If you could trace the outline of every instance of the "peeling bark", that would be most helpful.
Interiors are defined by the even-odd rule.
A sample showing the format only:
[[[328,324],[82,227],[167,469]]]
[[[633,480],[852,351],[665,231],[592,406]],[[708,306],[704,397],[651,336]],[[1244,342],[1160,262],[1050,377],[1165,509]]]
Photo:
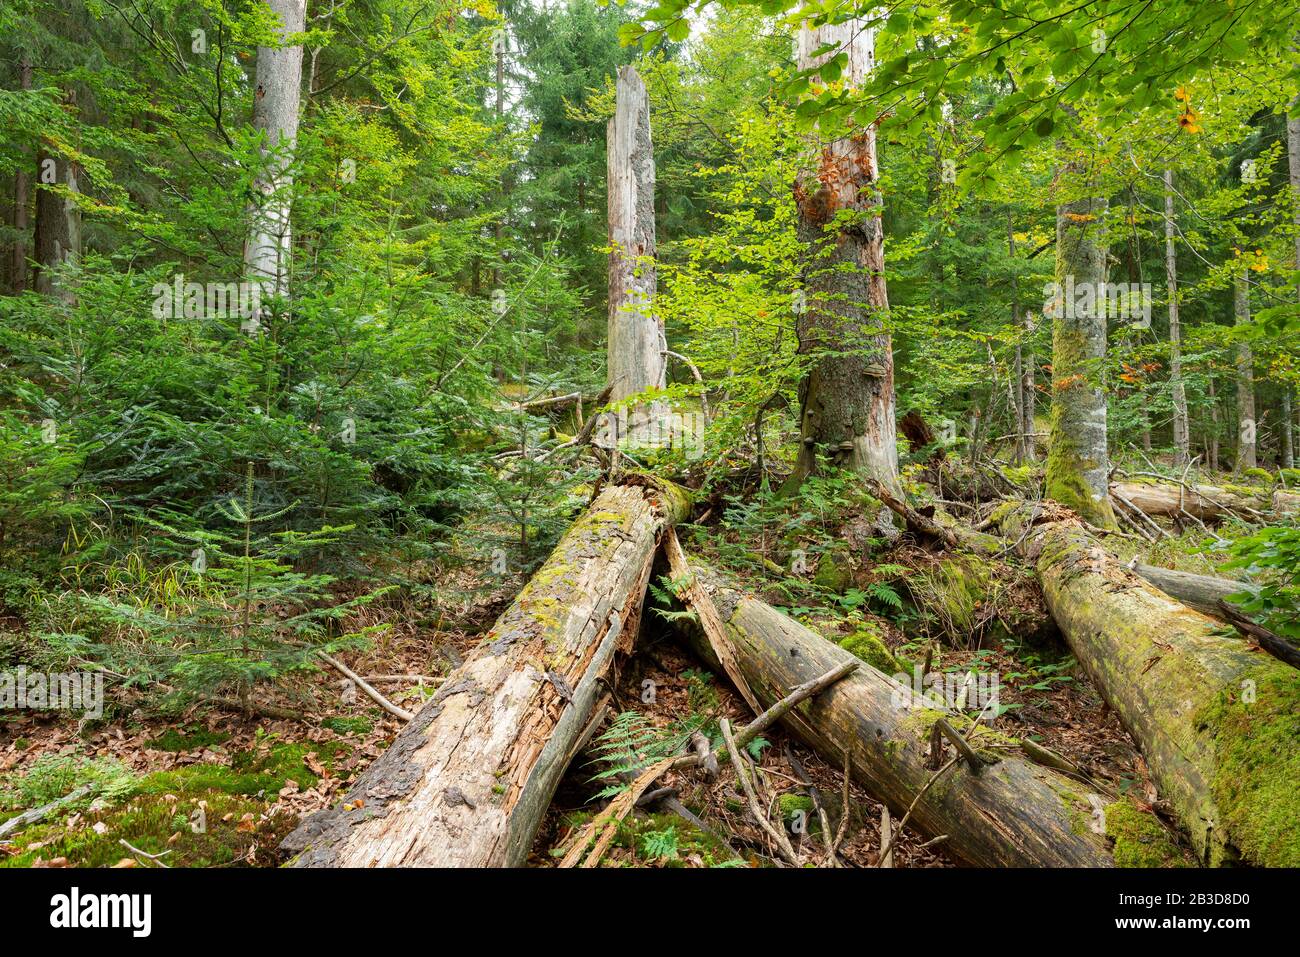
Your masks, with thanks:
[[[799,217],[798,235],[809,251],[806,304],[795,318],[800,353],[817,356],[801,386],[801,445],[795,472],[796,481],[816,471],[822,460],[866,474],[899,493],[892,346],[884,321],[888,311],[878,174],[876,129],[873,124],[831,142],[821,150],[815,177],[801,177],[793,186]],[[799,69],[815,69],[843,49],[849,58],[840,78],[849,87],[863,82],[874,66],[874,31],[858,20],[803,30],[799,38]],[[838,48],[817,58],[813,53],[827,43]]]
[[[282,845],[300,867],[444,866],[451,867],[519,866],[526,860],[535,831],[588,723],[615,653],[634,637],[654,553],[662,529],[684,517],[688,500],[680,489],[648,483],[608,486],[562,539],[556,549],[465,663],[457,669],[391,745],[363,774],[340,805],[309,817]]]

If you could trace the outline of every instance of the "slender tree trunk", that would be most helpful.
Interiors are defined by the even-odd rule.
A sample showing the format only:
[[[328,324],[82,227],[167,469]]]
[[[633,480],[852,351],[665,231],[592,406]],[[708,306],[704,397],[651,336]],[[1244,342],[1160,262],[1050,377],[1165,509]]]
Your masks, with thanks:
[[[663,389],[666,383],[666,342],[662,325],[652,310],[656,287],[656,240],[654,210],[655,172],[648,99],[645,85],[634,67],[626,66],[618,70],[616,115],[609,121],[607,133],[608,181],[608,225],[609,231],[607,373],[614,403],[647,390]],[[629,438],[639,441],[647,436],[647,426],[663,413],[656,402],[634,408],[629,415]]]
[[[291,245],[291,165],[298,132],[303,54],[303,46],[259,47],[256,67],[253,117],[254,127],[263,134],[262,153],[266,163],[254,181],[259,203],[252,213],[252,221],[244,255],[245,266],[252,279],[260,285],[264,296],[284,296],[288,295]],[[282,23],[281,36],[286,37],[304,31],[306,0],[266,0],[267,5]]]
[[[1294,468],[1295,463],[1294,448],[1294,419],[1292,395],[1292,386],[1288,383],[1283,383],[1282,388],[1281,407],[1282,417],[1281,440],[1281,464],[1283,468]]]
[[[1236,384],[1238,427],[1238,441],[1235,468],[1237,473],[1257,466],[1257,443],[1252,349],[1248,343],[1240,342],[1236,350]],[[1248,326],[1250,321],[1249,289],[1245,277],[1239,275],[1234,280],[1234,310],[1235,324],[1239,327]]]
[[[801,386],[801,446],[794,480],[815,472],[822,460],[871,476],[898,491],[893,359],[890,337],[883,324],[888,310],[878,178],[877,140],[874,125],[829,143],[820,153],[818,169],[800,176],[793,187],[799,214],[799,236],[809,250],[807,306],[795,317],[800,353],[819,355]],[[850,87],[864,81],[874,65],[874,33],[859,20],[802,30],[799,37],[798,63],[801,69],[815,69],[842,50],[849,58],[840,78]],[[837,48],[822,56],[813,56],[816,50],[831,43]]]
[[[13,223],[15,239],[12,255],[11,289],[15,295],[23,293],[27,286],[27,239],[30,186],[29,172],[26,164],[30,161],[30,154],[24,153],[24,159],[16,171],[15,180]],[[31,90],[33,69],[30,59],[24,55],[19,66],[20,90]]]
[[[1287,118],[1289,183],[1291,190],[1293,220],[1295,227],[1295,268],[1300,271],[1300,116]],[[1293,417],[1292,400],[1293,388],[1290,383],[1285,383],[1283,395],[1285,418],[1285,426],[1283,432],[1283,458],[1285,467],[1294,467],[1295,457],[1295,426]],[[1293,109],[1300,109],[1300,102],[1292,102]]]
[[[79,193],[79,170],[76,163],[63,157],[43,152],[38,155],[36,218],[34,241],[36,262],[35,289],[42,294],[56,295],[70,302],[75,298],[72,287],[57,280],[56,269],[63,264],[76,262],[81,252],[81,221],[79,208],[73,198],[52,191],[49,187],[64,186],[69,194]],[[67,96],[68,103],[75,103],[75,95],[70,91]]]
[[[1166,169],[1164,173],[1165,195],[1165,254],[1168,306],[1170,353],[1170,377],[1173,407],[1173,433],[1175,460],[1175,467],[1184,468],[1190,459],[1190,435],[1186,395],[1181,368],[1181,333],[1177,291],[1173,174],[1171,169]]]
[[[1086,520],[1105,528],[1115,524],[1108,493],[1107,411],[1104,378],[1107,333],[1104,289],[1107,251],[1100,239],[1107,202],[1104,197],[1088,195],[1057,205],[1055,296],[1051,305],[1053,336],[1053,392],[1050,445],[1046,469],[1047,496],[1074,509]],[[1059,180],[1067,188],[1092,188],[1082,179],[1086,174],[1079,164],[1069,163],[1061,170]],[[1085,294],[1082,302],[1075,296],[1079,291]],[[1085,293],[1091,288],[1091,306]]]
[[[1023,316],[1024,340],[1024,350],[1021,385],[1023,400],[1025,431],[1029,434],[1026,445],[1027,461],[1033,462],[1037,460],[1036,445],[1036,390],[1035,357],[1032,347],[1031,337],[1035,330],[1034,311],[1026,310]]]
[[[495,65],[495,113],[498,130],[503,129],[504,101],[504,76],[507,35],[503,26],[494,41]],[[494,224],[494,248],[495,256],[492,276],[494,289],[500,288],[501,278],[499,259],[502,249],[503,224],[499,216]],[[503,173],[502,184],[502,193],[506,192],[505,182]]]
[[[1207,381],[1207,389],[1210,406],[1210,425],[1207,436],[1207,463],[1212,470],[1216,471],[1220,469],[1219,451],[1220,413],[1218,400],[1216,393],[1213,367],[1211,367]]]
[[[1014,381],[1010,390],[1013,403],[1014,427],[1018,434],[1015,442],[1014,462],[1019,465],[1033,459],[1033,423],[1027,412],[1028,401],[1025,390],[1025,361],[1022,342],[1018,340],[1015,347],[1014,362]],[[1012,214],[1009,208],[1007,219],[1007,230],[1009,254],[1013,264],[1012,283],[1011,323],[1013,328],[1019,323],[1019,280],[1014,264],[1016,249]]]

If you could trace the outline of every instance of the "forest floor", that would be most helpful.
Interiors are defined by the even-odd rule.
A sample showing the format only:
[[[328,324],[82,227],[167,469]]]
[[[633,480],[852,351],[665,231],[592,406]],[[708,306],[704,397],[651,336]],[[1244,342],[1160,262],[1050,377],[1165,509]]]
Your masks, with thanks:
[[[0,866],[274,866],[284,862],[277,845],[302,817],[343,800],[351,783],[394,739],[403,725],[362,694],[346,695],[341,675],[326,667],[282,681],[258,703],[302,712],[303,720],[198,708],[167,716],[119,702],[104,720],[87,726],[51,712],[18,712],[0,724],[0,819],[64,795],[95,774],[113,778],[93,803],[73,805],[0,841]],[[954,590],[945,558],[905,539],[870,555],[855,546],[873,533],[857,512],[821,513],[816,523],[824,564],[847,542],[854,556],[826,594],[839,593],[838,601],[800,608],[783,568],[766,556],[767,541],[732,527],[692,527],[687,550],[720,564],[749,548],[749,564],[728,568],[748,589],[885,670],[891,665],[906,674],[924,658],[933,672],[999,674],[999,712],[987,722],[995,729],[1040,743],[1070,761],[1099,789],[1146,803],[1154,794],[1145,765],[1129,736],[1068,653],[1050,619],[1035,581],[1012,557],[1000,559]],[[432,582],[434,593],[457,596],[429,607],[369,606],[363,614],[391,625],[368,650],[341,655],[356,673],[373,679],[391,700],[412,712],[474,647],[523,582],[478,581],[462,568]],[[716,781],[707,781],[696,771],[671,772],[662,780],[708,828],[706,832],[653,804],[625,820],[603,866],[762,866],[777,855],[750,813],[730,767],[724,765]],[[698,725],[708,733],[722,716],[742,725],[752,714],[731,688],[676,643],[653,606],[645,613],[636,654],[620,662],[613,680],[611,715],[635,711],[657,729]],[[777,726],[753,746],[761,795],[808,862],[824,859],[825,844],[803,775],[813,782],[838,831],[845,785],[842,772]],[[552,866],[565,840],[602,805],[598,733],[586,752],[573,762],[539,831],[529,861],[536,866]],[[851,783],[840,860],[850,866],[879,866],[882,805]],[[893,867],[942,867],[957,864],[938,842],[906,827],[894,847]],[[1204,569],[1191,534],[1142,553],[1147,562]]]

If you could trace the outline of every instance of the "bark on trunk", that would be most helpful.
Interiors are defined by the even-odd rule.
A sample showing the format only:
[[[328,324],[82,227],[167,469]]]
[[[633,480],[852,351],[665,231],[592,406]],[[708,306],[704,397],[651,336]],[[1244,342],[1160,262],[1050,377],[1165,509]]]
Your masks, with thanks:
[[[79,170],[76,163],[63,157],[42,152],[38,157],[38,185],[36,201],[36,219],[34,239],[36,266],[34,287],[38,293],[57,296],[70,302],[76,297],[67,282],[60,282],[55,274],[59,266],[78,261],[81,250],[81,225],[80,210],[72,196],[79,192]],[[60,195],[48,187],[65,186],[68,195]],[[67,100],[74,103],[74,96],[69,92]]]
[[[1207,378],[1207,393],[1210,405],[1210,426],[1207,437],[1207,462],[1212,471],[1219,471],[1219,448],[1220,414],[1214,379],[1214,370],[1211,365]]]
[[[892,345],[883,322],[888,310],[878,176],[877,140],[874,124],[831,142],[821,150],[818,169],[798,178],[793,188],[799,215],[799,237],[808,250],[805,303],[795,316],[800,353],[818,355],[801,387],[801,446],[794,476],[796,482],[816,471],[822,461],[853,468],[899,492]],[[874,66],[874,31],[858,20],[802,30],[798,38],[799,69],[816,69],[843,50],[848,56],[840,79],[849,87],[862,83]],[[834,44],[835,50],[814,57],[818,48]]]
[[[1243,341],[1236,346],[1236,383],[1238,426],[1238,439],[1235,469],[1238,473],[1257,466],[1257,432],[1255,412],[1253,353],[1249,344]],[[1237,276],[1234,281],[1234,314],[1236,326],[1241,327],[1250,325],[1249,289],[1244,276]]]
[[[15,238],[11,263],[11,290],[17,296],[25,291],[27,286],[27,238],[30,191],[30,181],[27,166],[31,159],[31,154],[24,150],[22,161],[15,174],[13,225]],[[21,60],[19,70],[19,83],[21,91],[31,90],[33,70],[30,58],[24,56]]]
[[[613,389],[612,401],[616,403],[649,389],[663,389],[666,383],[666,341],[662,325],[651,309],[656,289],[655,171],[647,90],[633,66],[623,66],[618,73],[616,114],[609,122],[607,131],[609,264],[608,283],[607,377]],[[665,413],[655,402],[630,410],[627,437],[638,443],[649,438],[647,426]]]
[[[1051,305],[1053,337],[1051,426],[1046,473],[1047,496],[1073,509],[1087,521],[1105,528],[1116,525],[1107,491],[1109,470],[1104,369],[1107,339],[1107,317],[1105,288],[1107,251],[1100,238],[1108,201],[1103,197],[1086,195],[1057,206],[1055,283]],[[1061,170],[1061,180],[1068,188],[1089,190],[1084,169],[1071,162]]]
[[[975,774],[964,760],[948,770],[924,793],[911,818],[927,835],[949,834],[946,846],[965,861],[982,866],[1112,866],[1105,840],[1089,826],[1094,810],[1085,785],[1003,750],[996,761]],[[937,720],[943,717],[962,728],[963,720],[863,662],[858,670],[783,717],[784,725],[833,764],[841,765],[847,750],[853,777],[899,815],[905,812],[935,772],[927,765],[926,746]],[[697,562],[691,565],[716,604],[744,677],[764,707],[769,707],[796,686],[856,657],[766,604],[729,588]],[[709,644],[697,627],[682,629],[695,652],[716,668]],[[1015,740],[987,730],[970,737],[975,749],[998,745],[1016,748]]]
[[[1034,447],[1032,415],[1030,411],[1030,400],[1026,393],[1025,375],[1026,363],[1022,340],[1018,338],[1015,346],[1014,359],[1014,380],[1010,388],[1016,434],[1014,444],[1013,463],[1019,465],[1034,460]],[[1009,208],[1007,224],[1009,254],[1013,264],[1012,285],[1011,326],[1015,329],[1019,324],[1019,278],[1014,269],[1016,248],[1013,217]]]
[[[1164,174],[1165,196],[1165,249],[1170,351],[1170,378],[1173,407],[1173,436],[1176,467],[1182,468],[1190,461],[1190,436],[1186,395],[1181,368],[1181,334],[1177,288],[1177,270],[1175,236],[1173,174],[1171,169],[1165,169]]]
[[[1244,593],[1258,594],[1259,586],[1211,576],[1201,575],[1144,564],[1135,560],[1127,566],[1142,578],[1162,591],[1186,605],[1211,617],[1222,617],[1217,603],[1233,594]]]
[[[1294,418],[1292,392],[1292,386],[1285,382],[1282,386],[1281,407],[1281,467],[1286,468],[1294,468],[1295,464],[1294,445]]]
[[[1181,511],[1201,519],[1219,519],[1237,512],[1249,518],[1252,512],[1267,515],[1283,516],[1300,512],[1300,493],[1284,491],[1280,489],[1255,491],[1239,488],[1231,490],[1209,485],[1194,485],[1186,487],[1171,483],[1117,482],[1111,486],[1114,492],[1123,496],[1148,515],[1171,517],[1178,516]]]
[[[1241,858],[1263,867],[1300,865],[1294,784],[1300,777],[1300,674],[1235,638],[1221,636],[1222,624],[1184,606],[1129,571],[1073,521],[1050,522],[1025,533],[1026,510],[1014,510],[1004,518],[1003,529],[1037,565],[1047,603],[1076,657],[1138,743],[1162,798],[1173,807],[1205,864],[1220,865]]]
[[[303,46],[259,47],[256,66],[253,117],[254,127],[264,135],[262,154],[266,164],[254,180],[259,204],[252,210],[250,230],[245,247],[244,263],[251,280],[259,284],[263,298],[288,295],[291,245],[291,194],[293,182],[290,170],[298,132],[303,53]],[[266,0],[267,5],[280,21],[282,37],[304,32],[306,0]]]
[[[660,533],[687,513],[687,496],[676,487],[646,484],[608,486],[572,528],[469,659],[453,673],[386,752],[367,769],[341,805],[308,818],[283,844],[300,867],[397,866],[517,866],[525,861],[536,829],[590,717],[616,650],[628,650],[635,635],[648,576]]]

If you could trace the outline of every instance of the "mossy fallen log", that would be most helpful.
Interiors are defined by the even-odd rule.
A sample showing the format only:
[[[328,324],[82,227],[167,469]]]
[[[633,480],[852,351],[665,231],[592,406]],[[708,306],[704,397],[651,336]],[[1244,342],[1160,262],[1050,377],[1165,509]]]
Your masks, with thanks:
[[[1203,520],[1216,520],[1236,514],[1248,518],[1259,516],[1280,516],[1300,514],[1300,493],[1278,489],[1257,488],[1242,486],[1181,485],[1177,483],[1143,480],[1111,483],[1111,491],[1120,501],[1131,503],[1149,516],[1174,517],[1184,513]]]
[[[686,515],[688,496],[673,485],[632,479],[604,488],[468,659],[454,671],[381,757],[369,767],[338,806],[308,817],[281,845],[300,867],[443,866],[516,866],[524,863],[537,827],[589,721],[616,650],[627,650],[634,635],[660,532]]]
[[[949,769],[924,793],[911,818],[927,835],[949,834],[946,846],[965,861],[982,866],[1111,866],[1112,858],[1100,824],[1102,800],[1084,784],[1015,755],[1017,741],[981,726],[970,737],[972,746],[993,761],[977,773],[962,761]],[[935,773],[928,765],[926,751],[930,733],[941,717],[966,732],[972,721],[942,708],[893,678],[866,665],[786,715],[782,724],[835,765],[842,764],[847,751],[853,777],[901,816]],[[731,588],[699,562],[691,562],[692,569],[717,606],[744,678],[765,708],[783,696],[790,688],[817,677],[854,656],[768,605]],[[714,668],[718,665],[702,632],[684,620],[679,629],[692,648]]]
[[[1294,785],[1300,778],[1300,673],[1236,638],[1222,635],[1222,625],[1157,589],[1104,550],[1075,520],[1064,519],[1027,527],[1027,509],[1002,514],[1002,529],[1038,567],[1048,605],[1076,657],[1137,742],[1163,798],[1173,807],[1204,864],[1221,865],[1240,859],[1262,866],[1300,866],[1300,803]]]
[[[1213,617],[1222,617],[1217,603],[1235,594],[1258,594],[1259,586],[1217,577],[1197,574],[1145,564],[1133,559],[1127,566],[1148,582],[1191,608]]]

